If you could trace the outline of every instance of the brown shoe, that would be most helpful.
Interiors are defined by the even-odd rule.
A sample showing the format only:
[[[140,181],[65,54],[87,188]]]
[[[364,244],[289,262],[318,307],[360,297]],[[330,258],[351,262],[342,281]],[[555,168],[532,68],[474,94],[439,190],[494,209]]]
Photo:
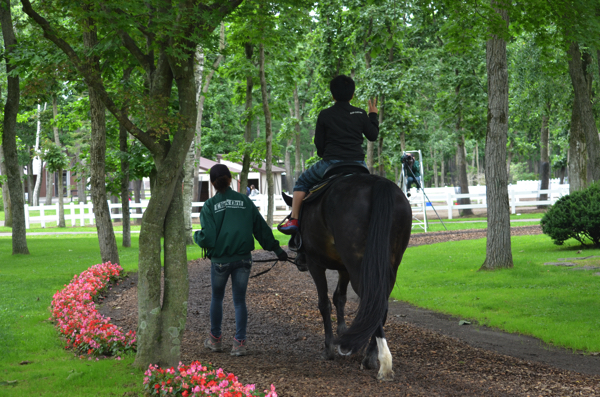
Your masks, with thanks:
[[[230,354],[233,356],[244,356],[248,354],[248,351],[246,347],[246,340],[240,341],[234,338],[233,342],[233,346]]]
[[[206,347],[214,352],[221,352],[223,351],[222,342],[222,336],[218,338],[216,338],[211,334],[209,332],[209,336],[210,337],[205,340],[204,345]]]

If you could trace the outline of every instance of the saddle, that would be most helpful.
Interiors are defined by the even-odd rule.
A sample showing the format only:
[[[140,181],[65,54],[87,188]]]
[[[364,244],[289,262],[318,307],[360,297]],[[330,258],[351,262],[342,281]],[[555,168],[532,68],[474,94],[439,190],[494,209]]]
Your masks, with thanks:
[[[321,181],[310,189],[309,193],[303,201],[305,203],[317,200],[332,186],[339,180],[340,180],[345,176],[356,174],[370,174],[369,169],[365,166],[359,163],[351,161],[342,161],[331,165],[326,170]],[[301,233],[299,232],[292,235],[288,244],[290,250],[297,252],[301,249],[302,245]],[[282,193],[283,198],[287,205],[291,206],[292,202],[292,197]],[[302,222],[301,222],[304,206],[302,206],[298,220],[301,228]],[[288,218],[286,217],[280,224],[282,224]]]
[[[328,167],[325,172],[321,181],[310,189],[308,196],[302,201],[307,202],[313,201],[318,198],[331,187],[333,183],[342,177],[354,174],[361,174],[359,173],[369,174],[369,169],[365,166],[359,163],[353,162],[338,162],[340,163],[335,163]]]

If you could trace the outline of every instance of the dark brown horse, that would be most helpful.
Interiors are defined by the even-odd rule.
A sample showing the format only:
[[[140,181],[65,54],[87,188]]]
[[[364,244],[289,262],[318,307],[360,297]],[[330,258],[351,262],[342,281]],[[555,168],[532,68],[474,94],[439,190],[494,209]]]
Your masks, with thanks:
[[[392,360],[383,329],[387,316],[388,300],[395,282],[398,267],[409,242],[412,220],[411,208],[404,194],[393,182],[379,176],[363,174],[356,174],[337,178],[321,197],[303,204],[301,226],[302,247],[298,254],[299,265],[306,265],[316,285],[318,293],[318,306],[323,318],[325,331],[325,357],[333,360],[336,344],[341,355],[355,354],[367,346],[362,366],[375,369],[379,359],[380,365],[377,379],[393,380]],[[331,306],[328,296],[326,269],[337,270],[339,275],[338,284],[332,298],[337,312],[337,337],[334,341],[331,318]],[[349,282],[361,299],[356,317],[348,329],[344,317],[347,289]]]

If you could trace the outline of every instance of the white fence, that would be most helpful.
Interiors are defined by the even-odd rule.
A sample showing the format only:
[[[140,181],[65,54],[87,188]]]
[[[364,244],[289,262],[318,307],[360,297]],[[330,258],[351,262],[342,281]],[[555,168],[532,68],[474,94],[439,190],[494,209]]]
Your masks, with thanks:
[[[469,194],[461,194],[455,193],[455,187],[433,188],[425,188],[425,193],[434,206],[436,210],[444,210],[448,211],[448,218],[452,220],[453,214],[453,210],[487,208],[486,197],[486,186],[469,186]],[[509,203],[512,213],[515,214],[518,207],[528,207],[542,205],[552,205],[561,197],[569,194],[569,185],[556,185],[549,189],[544,190],[538,189],[524,189],[518,185],[510,185],[508,189]],[[411,191],[411,205],[416,209],[422,211],[420,199],[420,195],[414,187]],[[467,198],[471,199],[471,204],[458,204],[458,199]],[[434,211],[428,201],[426,207],[427,211]],[[547,195],[547,200],[540,200],[540,195]]]
[[[47,223],[53,222],[58,223],[58,216],[59,206],[58,203],[46,206],[43,203],[38,206],[24,205],[26,229],[29,229],[31,224],[40,224],[42,228],[45,228]],[[66,223],[71,222],[72,227],[78,226],[93,225],[95,220],[92,203],[82,203],[76,204],[72,202],[64,204],[65,220]],[[149,201],[145,201],[141,203],[130,202],[130,219],[141,219]],[[251,198],[263,216],[267,213],[268,203],[267,195],[259,195]],[[290,210],[281,197],[276,197],[274,216],[284,216],[289,214]],[[121,209],[121,203],[108,203],[110,210],[111,219],[123,219],[122,213],[113,213],[113,209]],[[202,207],[205,202],[192,202],[192,208]],[[191,217],[199,219],[201,212],[192,212]],[[141,208],[141,213],[137,213],[137,208]],[[39,215],[34,213],[39,211]]]
[[[434,188],[425,188],[425,193],[438,211],[443,210],[448,211],[448,218],[452,220],[453,210],[486,208],[486,186],[469,186],[469,194],[456,194],[454,187]],[[554,185],[551,189],[543,190],[536,189],[526,190],[518,185],[511,185],[508,190],[510,207],[514,215],[517,208],[544,205],[552,205],[562,196],[569,194],[569,185]],[[40,224],[42,228],[46,228],[46,223],[53,222],[58,223],[58,204],[44,206],[43,204],[35,207],[25,204],[25,216],[26,228],[29,229],[31,223]],[[71,222],[71,226],[82,226],[95,224],[92,203],[85,204],[81,203],[77,204],[71,202],[64,205],[65,211],[65,222]],[[285,216],[289,214],[290,210],[281,197],[277,195],[274,199],[274,216]],[[148,202],[147,201],[140,203],[130,202],[130,217],[134,219],[142,217]],[[267,213],[268,203],[268,195],[259,195],[251,198],[263,216]],[[411,204],[416,212],[423,212],[420,196],[414,187],[411,191]],[[109,203],[112,219],[122,219],[122,213],[112,213],[114,209],[121,209],[121,204]],[[458,198],[471,198],[471,204],[458,204]],[[205,202],[192,202],[192,208],[202,207]],[[192,212],[192,219],[199,218],[200,212]],[[426,211],[434,211],[427,201]],[[547,194],[547,200],[539,200],[542,194]],[[137,213],[136,208],[141,208],[141,213]],[[40,211],[37,215],[31,212]],[[53,211],[53,214],[48,214],[48,211]]]

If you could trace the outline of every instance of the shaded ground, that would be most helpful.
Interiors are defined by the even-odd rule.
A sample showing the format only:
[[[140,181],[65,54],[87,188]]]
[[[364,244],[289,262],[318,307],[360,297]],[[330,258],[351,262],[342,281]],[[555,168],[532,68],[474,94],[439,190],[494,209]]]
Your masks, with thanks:
[[[595,396],[600,394],[600,357],[586,356],[548,347],[533,338],[499,332],[484,327],[458,326],[458,319],[416,308],[401,302],[392,302],[385,330],[393,357],[396,376],[394,381],[385,383],[375,380],[376,370],[360,370],[360,356],[327,361],[320,358],[324,340],[322,321],[317,306],[316,289],[309,275],[297,271],[292,264],[277,265],[272,271],[250,281],[247,301],[249,310],[248,341],[253,353],[245,357],[232,357],[227,353],[212,353],[203,348],[203,342],[209,331],[210,282],[208,260],[190,261],[190,294],[187,330],[183,339],[182,360],[187,363],[193,360],[208,361],[238,375],[242,383],[256,383],[258,389],[265,389],[273,382],[281,396],[570,396]],[[127,329],[135,329],[137,320],[136,278],[134,274],[112,290],[100,307],[102,313],[113,318],[115,323]],[[446,241],[485,237],[485,230],[445,232],[414,235],[410,246]],[[224,310],[223,332],[226,341],[234,336],[234,313],[230,292],[227,293]],[[512,228],[513,234],[540,234],[539,226]],[[350,297],[347,307],[350,321],[357,308],[357,299]],[[272,258],[272,253],[257,250],[253,255],[255,259]],[[254,274],[266,269],[268,264],[255,264]]]

